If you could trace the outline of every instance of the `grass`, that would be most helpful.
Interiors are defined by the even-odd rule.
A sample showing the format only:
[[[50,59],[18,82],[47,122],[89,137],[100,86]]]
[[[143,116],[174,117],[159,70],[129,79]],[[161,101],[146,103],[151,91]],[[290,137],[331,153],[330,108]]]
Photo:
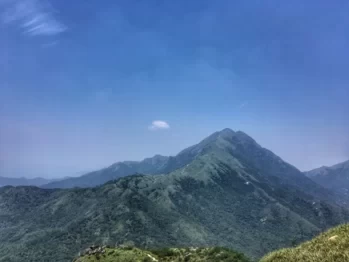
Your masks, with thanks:
[[[165,248],[153,250],[144,250],[136,248],[107,248],[105,254],[93,255],[86,255],[78,258],[73,262],[154,262],[158,261],[165,262],[216,262],[220,261],[223,262],[246,262],[250,261],[242,254],[225,248],[214,247],[212,248]]]
[[[349,224],[345,224],[334,228],[316,237],[310,241],[306,242],[302,244],[297,247],[293,248],[282,249],[271,253],[262,258],[260,262],[300,262],[298,261],[307,262],[344,262],[349,261]]]

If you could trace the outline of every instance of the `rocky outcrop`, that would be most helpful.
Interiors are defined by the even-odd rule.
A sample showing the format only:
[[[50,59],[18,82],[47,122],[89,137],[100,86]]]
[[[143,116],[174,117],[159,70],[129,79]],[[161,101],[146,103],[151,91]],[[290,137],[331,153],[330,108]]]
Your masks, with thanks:
[[[108,247],[107,246],[103,246],[93,245],[91,246],[83,251],[83,252],[80,253],[79,256],[94,255],[100,254],[104,254],[106,251],[104,250]]]

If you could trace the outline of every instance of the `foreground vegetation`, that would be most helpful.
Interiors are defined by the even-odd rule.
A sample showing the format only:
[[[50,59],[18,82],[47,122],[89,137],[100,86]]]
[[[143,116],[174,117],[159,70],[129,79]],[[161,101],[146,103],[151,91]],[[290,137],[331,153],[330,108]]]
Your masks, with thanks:
[[[153,250],[144,250],[132,247],[123,247],[119,248],[105,248],[102,252],[95,254],[88,254],[75,259],[74,262],[154,262],[158,261],[165,262],[183,262],[181,261],[190,262],[214,262],[218,261],[227,262],[246,262],[250,261],[242,254],[225,248],[216,247],[212,248],[168,248]]]
[[[324,233],[310,241],[304,243],[299,246],[294,248],[282,249],[278,251],[272,253],[264,257],[260,262],[297,262],[301,261],[306,262],[344,262],[349,261],[349,223],[332,229]]]
[[[165,262],[213,262],[217,261],[228,262],[246,262],[250,261],[242,254],[225,248],[216,247],[212,248],[166,248],[153,250],[141,249],[133,247],[120,247],[116,248],[104,247],[100,247],[89,250],[74,260],[74,262],[154,262],[158,261]],[[349,224],[345,224],[332,229],[294,248],[282,249],[271,253],[262,258],[260,262],[345,262],[349,261]]]

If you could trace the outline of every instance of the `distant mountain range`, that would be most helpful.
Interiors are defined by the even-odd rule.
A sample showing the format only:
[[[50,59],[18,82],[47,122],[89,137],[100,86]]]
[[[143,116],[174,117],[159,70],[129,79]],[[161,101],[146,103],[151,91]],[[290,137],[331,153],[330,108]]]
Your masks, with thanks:
[[[0,187],[3,186],[9,185],[12,186],[41,186],[51,182],[53,181],[48,179],[37,177],[38,178],[33,178],[31,179],[22,177],[20,178],[14,178],[4,177],[0,176]]]
[[[305,171],[306,177],[307,176],[317,183],[327,188],[344,194],[349,196],[349,160],[342,163],[329,167],[325,166],[306,172]]]
[[[74,177],[53,182],[43,186],[45,188],[62,188],[85,187],[94,187],[105,183],[111,180],[137,173],[146,174],[163,174],[171,172],[188,164],[197,156],[201,153],[205,146],[211,142],[220,134],[216,132],[199,143],[182,151],[175,156],[166,157],[168,156],[155,155],[154,157],[144,159],[143,161],[129,161],[119,162],[100,170],[88,173],[79,177]]]
[[[128,162],[118,163],[100,171],[90,173],[77,179],[68,179],[69,183],[65,187],[99,185],[91,188],[47,189],[32,187],[0,187],[0,261],[70,261],[78,252],[93,244],[130,244],[147,248],[170,246],[225,246],[244,253],[254,260],[270,251],[303,241],[310,238],[329,227],[349,221],[349,211],[344,206],[340,206],[336,195],[310,179],[297,169],[257,143],[245,133],[225,129],[213,134],[196,145],[184,150],[174,157],[157,156],[140,162]],[[128,173],[141,171],[152,175],[139,174],[118,178]],[[111,177],[119,179],[109,181]]]
[[[167,156],[157,155],[147,158],[142,161],[128,161],[118,162],[106,168],[81,175],[77,177],[65,177],[61,179],[55,179],[35,178],[31,179],[25,178],[14,178],[0,177],[0,187],[5,185],[20,186],[38,186],[44,188],[72,188],[77,187],[84,188],[97,186],[118,178],[134,174],[148,174],[152,175],[169,173],[190,163],[202,150],[210,141],[214,140],[218,133],[216,132],[198,144],[184,150],[175,156]],[[349,197],[349,160],[348,161],[329,167],[325,166],[303,173],[315,182],[326,188],[345,194]]]

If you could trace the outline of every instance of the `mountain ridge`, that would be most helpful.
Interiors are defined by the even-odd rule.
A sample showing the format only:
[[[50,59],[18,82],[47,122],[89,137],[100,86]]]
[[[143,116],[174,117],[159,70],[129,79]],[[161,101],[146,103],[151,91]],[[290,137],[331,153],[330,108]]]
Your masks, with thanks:
[[[310,178],[315,182],[324,187],[337,192],[342,195],[349,200],[349,160],[342,162],[329,167],[327,166],[323,166],[303,173]]]
[[[312,181],[295,168],[284,162],[269,150],[263,148],[245,133],[226,130],[217,133],[195,146],[181,152],[178,164],[189,163],[166,174],[125,176],[93,188],[53,189],[42,189],[35,187],[10,187],[0,188],[0,243],[0,261],[24,261],[23,258],[35,261],[68,261],[81,250],[94,243],[104,244],[131,243],[139,247],[156,248],[167,246],[225,246],[246,254],[252,258],[257,258],[274,249],[283,247],[306,240],[327,228],[349,220],[349,211],[332,201],[332,195],[326,190]],[[301,180],[290,183],[289,176]]]
[[[8,177],[0,176],[0,187],[3,186],[11,185],[12,186],[26,186],[24,185],[31,186],[42,186],[54,180],[52,179],[48,179],[40,177],[31,178],[19,177],[20,178],[14,177]]]
[[[140,161],[125,161],[117,162],[105,168],[99,170],[93,171],[78,177],[73,177],[54,182],[49,183],[42,186],[44,188],[62,188],[85,187],[91,187],[101,185],[110,180],[116,179],[123,176],[131,175],[135,173],[154,174],[168,173],[187,164],[200,153],[200,150],[208,143],[209,143],[219,135],[220,131],[217,131],[200,142],[181,151],[176,156],[164,156],[157,154],[152,157],[146,158]],[[231,129],[226,128],[220,132],[233,132]]]

